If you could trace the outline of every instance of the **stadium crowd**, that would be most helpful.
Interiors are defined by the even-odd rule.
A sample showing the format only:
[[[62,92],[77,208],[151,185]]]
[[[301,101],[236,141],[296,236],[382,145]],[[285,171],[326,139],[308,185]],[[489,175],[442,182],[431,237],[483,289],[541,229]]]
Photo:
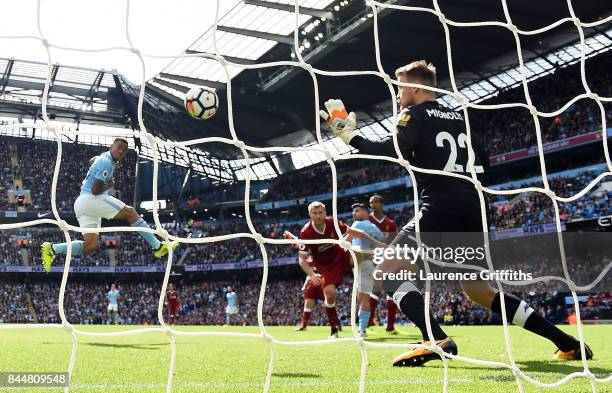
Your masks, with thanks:
[[[260,287],[260,282],[216,281],[175,282],[179,294],[180,310],[179,324],[196,325],[221,325],[225,323],[226,290],[231,285],[238,293],[239,319],[241,324],[257,325],[257,306]],[[28,295],[39,323],[60,323],[58,314],[59,282],[35,282],[25,283],[3,282],[0,291],[0,322],[31,322],[35,319],[28,309]],[[457,285],[447,284],[436,284],[432,290],[430,301],[434,317],[442,323],[456,325],[500,324],[502,319],[470,301]],[[108,302],[106,297],[110,284],[90,281],[70,280],[65,291],[65,311],[68,322],[84,324],[107,324],[106,306]],[[303,278],[272,280],[268,282],[264,304],[263,315],[265,324],[280,326],[296,325],[300,322],[303,305],[302,288]],[[123,324],[148,324],[157,323],[157,309],[161,282],[119,282],[119,314]],[[533,287],[512,289],[511,292],[525,299],[539,312],[553,323],[565,323],[573,308],[564,304],[565,292],[560,292],[557,282],[547,282]],[[612,319],[612,294],[608,290],[588,295],[581,299],[583,319]],[[338,287],[338,315],[343,325],[350,325],[350,304],[352,280],[347,276],[344,283]],[[327,320],[321,302],[315,306],[311,320],[311,325],[327,325]],[[386,323],[386,309],[384,305],[379,305],[376,322],[381,325]],[[405,324],[409,322],[403,315],[398,315],[398,324]]]
[[[16,145],[18,150],[18,166],[12,169],[19,172],[24,182],[24,189],[29,189],[32,197],[32,210],[42,212],[51,211],[51,205],[50,196],[57,151],[57,144],[50,141],[23,139]],[[87,173],[89,167],[88,163],[89,159],[108,150],[108,147],[68,143],[63,143],[62,148],[62,158],[56,193],[58,208],[60,212],[73,212],[73,205],[80,192],[81,184]],[[130,151],[115,172],[115,191],[120,199],[131,198],[133,194],[136,155],[134,151]]]
[[[517,195],[508,200],[506,195],[503,200],[497,195],[490,195],[491,206],[489,224],[491,229],[498,229],[511,228],[555,222],[554,210],[552,200],[546,194],[537,192],[530,192]],[[561,222],[592,218],[612,214],[612,189],[607,187],[597,192],[592,192],[602,185],[599,183],[596,187],[584,196],[574,201],[567,203],[559,202],[559,213]],[[596,178],[597,174],[590,171],[584,171],[572,176],[560,176],[549,180],[550,189],[561,197],[569,197],[575,195]],[[519,184],[521,188],[530,187],[542,187],[542,182],[527,182]],[[612,180],[608,176],[603,182]]]
[[[489,223],[490,229],[495,230],[520,227],[554,222],[554,211],[551,199],[542,193],[531,192],[512,197],[491,195]],[[187,253],[182,260],[182,264],[198,264],[251,261],[261,258],[261,252],[257,243],[253,239],[242,237],[223,241],[186,245],[177,249],[176,260],[181,260],[183,253]],[[0,255],[0,264],[10,265],[21,264],[21,259],[16,238],[23,238],[31,241],[28,250],[31,262],[40,261],[40,250],[38,245],[45,241],[60,242],[65,241],[63,233],[57,230],[24,229],[0,232],[0,246],[3,251]],[[591,192],[577,200],[570,203],[559,203],[560,211],[560,218],[562,222],[591,218],[612,213],[612,190],[605,188],[597,192]],[[138,234],[131,232],[117,233],[114,238],[118,240],[114,260],[115,266],[135,266],[161,263],[153,258],[148,246]],[[208,224],[201,222],[197,225],[187,222],[166,224],[166,229],[173,235],[196,238],[216,236],[231,233],[250,233],[245,221],[234,221],[224,225]],[[585,171],[572,176],[560,176],[549,180],[550,187],[557,195],[565,197],[573,195],[583,188],[595,178],[596,173]],[[302,225],[295,223],[266,223],[255,221],[255,229],[268,237],[281,238],[283,231],[287,230],[295,234],[299,233]],[[107,247],[103,246],[94,253],[73,258],[71,266],[109,266],[111,262]],[[407,223],[413,216],[413,207],[407,206],[402,209],[389,209],[386,214],[396,220],[400,227]],[[273,259],[296,256],[295,250],[288,246],[266,245],[269,259]],[[518,183],[518,187],[542,186],[537,182]],[[58,263],[62,263],[63,257],[58,257]]]
[[[533,118],[526,108],[508,108],[489,110],[469,110],[473,128],[481,138],[489,154],[494,155],[531,147],[537,144]],[[579,73],[579,63],[568,67],[558,69],[553,73],[529,82],[529,92],[534,106],[541,112],[555,112],[584,91]],[[590,99],[580,99],[559,115],[552,117],[539,117],[543,143],[559,140],[594,131],[601,130],[601,112],[595,101]],[[610,95],[609,81],[611,77],[609,63],[602,58],[597,57],[587,61],[588,79],[590,90],[606,98]],[[521,85],[515,88],[506,90],[496,96],[480,104],[494,105],[504,103],[525,103],[525,97]],[[612,118],[612,106],[605,105],[607,125]]]

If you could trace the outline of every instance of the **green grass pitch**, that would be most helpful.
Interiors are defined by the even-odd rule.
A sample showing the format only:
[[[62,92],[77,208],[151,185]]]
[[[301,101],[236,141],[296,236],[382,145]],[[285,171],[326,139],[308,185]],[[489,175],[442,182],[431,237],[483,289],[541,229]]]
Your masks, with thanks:
[[[72,392],[165,392],[170,353],[169,338],[163,332],[117,337],[94,337],[78,335],[78,351],[71,387]],[[262,392],[271,347],[263,339],[226,337],[185,336],[176,338],[177,350],[173,392]],[[356,343],[337,343],[323,346],[276,346],[276,358],[270,392],[357,392],[360,366],[360,350]],[[67,371],[71,346],[70,335],[64,329],[0,329],[0,371]],[[402,350],[369,348],[366,392],[442,392],[442,362],[429,362],[425,367],[412,369],[391,367],[389,361]],[[543,382],[554,382],[575,371],[582,371],[581,362],[557,363],[550,361],[554,348],[550,342],[511,325],[510,330],[514,356],[519,367],[529,375]],[[452,360],[449,364],[449,392],[518,392],[516,383],[509,369],[491,368]],[[460,355],[487,360],[508,362],[501,326],[446,327],[458,344]],[[612,325],[590,325],[584,327],[585,336],[595,355],[595,359],[589,362],[591,371],[601,378],[612,374]],[[294,332],[292,327],[268,327],[269,331],[276,339],[289,341],[326,339],[328,328],[311,327],[305,332]],[[577,378],[558,388],[546,390],[524,382],[525,392],[589,392],[591,387],[585,378]],[[419,339],[416,328],[402,327],[403,336],[387,336],[382,328],[368,338],[374,342],[405,343],[415,342]],[[229,331],[259,333],[256,327],[177,326],[179,330]],[[105,332],[133,329],[137,327],[76,326],[86,331]],[[32,389],[0,389],[1,392],[61,392],[60,388]],[[598,392],[612,392],[612,383],[598,385]],[[577,336],[577,327],[563,326],[564,330]],[[351,337],[350,328],[345,327],[340,337]]]

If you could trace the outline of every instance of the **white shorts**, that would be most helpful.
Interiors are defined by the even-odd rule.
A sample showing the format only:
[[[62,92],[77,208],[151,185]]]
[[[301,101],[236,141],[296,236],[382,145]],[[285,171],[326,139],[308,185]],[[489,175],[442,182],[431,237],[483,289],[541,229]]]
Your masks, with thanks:
[[[374,279],[373,274],[376,268],[375,264],[369,260],[365,260],[359,264],[359,268],[360,278],[358,287],[358,291],[364,293],[371,293],[373,290]]]
[[[81,228],[99,228],[101,225],[101,218],[110,219],[114,218],[126,205],[126,204],[114,197],[105,194],[95,195],[81,194],[76,200],[74,204],[74,211]]]
[[[107,311],[111,312],[114,311],[114,312],[118,312],[118,305],[116,304],[109,304],[107,308]]]
[[[227,306],[226,309],[226,314],[230,314],[233,315],[238,314],[238,308],[236,307],[231,307]]]

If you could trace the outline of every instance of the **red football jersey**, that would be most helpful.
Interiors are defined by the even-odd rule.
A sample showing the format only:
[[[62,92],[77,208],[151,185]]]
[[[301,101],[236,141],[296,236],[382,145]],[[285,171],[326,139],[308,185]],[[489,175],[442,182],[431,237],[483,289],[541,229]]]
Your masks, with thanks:
[[[321,244],[300,244],[300,252],[309,252],[312,256],[314,266],[320,265],[331,264],[334,260],[339,252],[345,251],[337,244],[323,243]],[[332,217],[326,217],[324,227],[322,231],[318,231],[310,221],[304,226],[300,232],[299,238],[305,240],[332,239],[338,239],[337,233],[336,233]],[[347,225],[339,222],[339,228],[344,235],[348,229]]]
[[[376,218],[372,212],[369,216],[369,221],[376,225],[383,233],[397,233],[397,226],[394,220],[391,219],[385,215],[382,220]]]
[[[170,303],[178,303],[178,293],[175,291],[177,290],[168,290],[166,293],[166,298],[169,304]]]

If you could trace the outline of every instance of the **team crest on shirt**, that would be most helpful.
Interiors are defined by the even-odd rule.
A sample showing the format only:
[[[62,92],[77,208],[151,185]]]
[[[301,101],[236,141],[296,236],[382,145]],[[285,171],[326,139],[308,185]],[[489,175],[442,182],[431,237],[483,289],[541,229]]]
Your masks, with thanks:
[[[401,116],[398,121],[398,126],[402,126],[402,127],[407,125],[411,118],[411,115],[407,113],[406,113],[402,115]]]

